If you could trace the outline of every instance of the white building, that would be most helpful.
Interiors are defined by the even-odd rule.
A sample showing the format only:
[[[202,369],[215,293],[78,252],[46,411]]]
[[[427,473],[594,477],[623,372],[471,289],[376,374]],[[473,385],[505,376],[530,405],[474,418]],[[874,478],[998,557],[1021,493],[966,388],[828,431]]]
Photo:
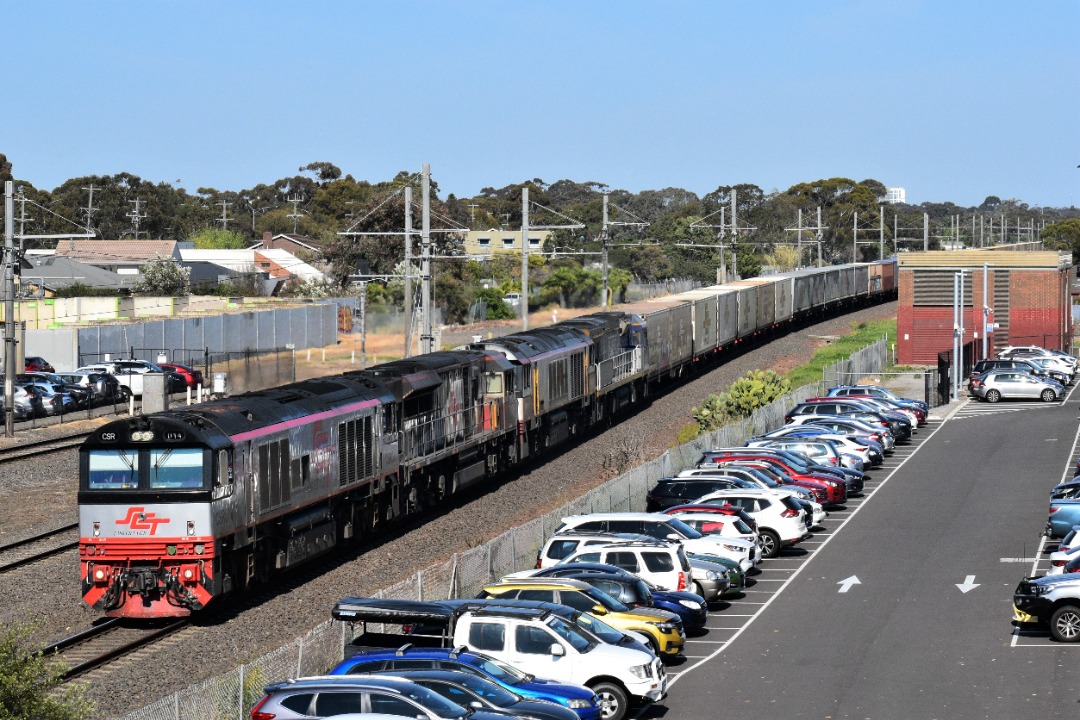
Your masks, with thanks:
[[[906,190],[902,187],[890,187],[886,189],[885,202],[893,204],[906,204]]]

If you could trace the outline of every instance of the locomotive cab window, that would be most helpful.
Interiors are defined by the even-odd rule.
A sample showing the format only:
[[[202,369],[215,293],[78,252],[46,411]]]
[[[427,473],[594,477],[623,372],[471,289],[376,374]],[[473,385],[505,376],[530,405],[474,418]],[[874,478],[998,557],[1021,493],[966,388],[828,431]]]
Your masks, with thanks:
[[[203,487],[203,450],[196,448],[178,448],[163,450],[149,450],[149,480],[151,489],[197,489]]]
[[[495,372],[486,374],[486,394],[503,395],[503,378],[501,373]]]
[[[114,490],[137,489],[139,481],[139,453],[135,451],[130,452],[122,450],[93,450],[88,453],[88,463],[87,490]]]

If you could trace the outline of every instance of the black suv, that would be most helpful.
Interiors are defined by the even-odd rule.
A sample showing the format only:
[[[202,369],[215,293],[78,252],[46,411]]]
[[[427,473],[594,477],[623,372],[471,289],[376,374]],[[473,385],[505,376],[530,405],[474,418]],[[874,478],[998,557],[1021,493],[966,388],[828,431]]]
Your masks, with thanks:
[[[730,489],[755,488],[759,486],[749,481],[733,477],[667,477],[659,480],[646,496],[646,512],[660,512],[672,507],[686,504],[715,491]]]
[[[1033,362],[1019,357],[1008,359],[989,359],[976,362],[969,377],[968,390],[972,391],[972,383],[975,378],[985,372],[998,369],[1026,372],[1036,376],[1053,378],[1064,386],[1068,385],[1071,379],[1067,374],[1054,370],[1047,370]]]

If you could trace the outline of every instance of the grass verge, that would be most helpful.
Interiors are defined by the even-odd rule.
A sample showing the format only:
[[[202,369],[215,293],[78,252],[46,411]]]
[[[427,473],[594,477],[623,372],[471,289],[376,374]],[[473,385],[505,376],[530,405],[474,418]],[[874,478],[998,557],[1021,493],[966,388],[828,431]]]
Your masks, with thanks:
[[[817,350],[810,361],[789,371],[786,376],[791,382],[792,387],[799,387],[806,384],[820,381],[825,367],[848,357],[854,352],[887,336],[890,344],[895,343],[897,325],[896,318],[871,322],[856,322],[851,324],[852,332],[836,339],[828,345]]]

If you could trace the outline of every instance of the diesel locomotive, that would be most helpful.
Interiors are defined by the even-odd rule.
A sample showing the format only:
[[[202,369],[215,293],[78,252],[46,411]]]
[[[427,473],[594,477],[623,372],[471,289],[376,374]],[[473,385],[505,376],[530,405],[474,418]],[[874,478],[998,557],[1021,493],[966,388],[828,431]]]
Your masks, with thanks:
[[[82,595],[87,604],[113,617],[150,618],[190,615],[222,595],[241,591],[362,535],[372,536],[399,518],[424,510],[646,400],[659,387],[710,363],[721,362],[733,345],[787,331],[802,321],[893,298],[896,290],[896,262],[888,260],[806,270],[715,286],[571,319],[554,325],[355,371],[154,414],[113,421],[94,431],[80,449],[78,493]]]

